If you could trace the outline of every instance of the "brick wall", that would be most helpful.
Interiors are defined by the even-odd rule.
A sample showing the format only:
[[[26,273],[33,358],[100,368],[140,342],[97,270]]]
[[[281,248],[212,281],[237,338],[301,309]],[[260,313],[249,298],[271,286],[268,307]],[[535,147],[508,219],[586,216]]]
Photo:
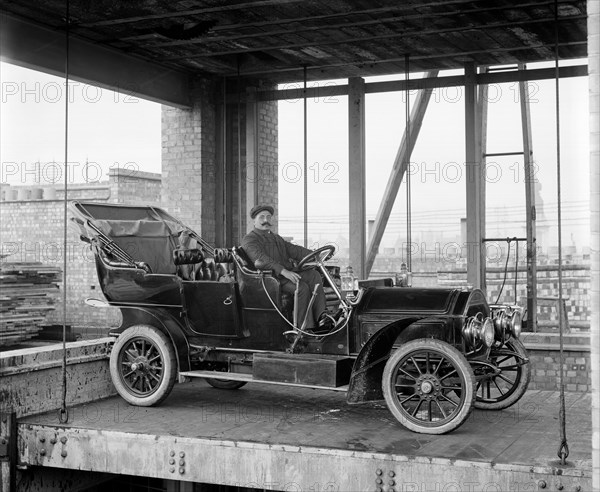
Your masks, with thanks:
[[[181,220],[197,232],[209,239],[211,235],[210,229],[214,229],[215,208],[214,203],[214,183],[211,183],[211,173],[214,177],[215,161],[215,130],[214,126],[215,116],[215,89],[209,81],[196,78],[191,95],[192,107],[188,109],[182,109],[163,106],[161,122],[162,126],[162,205],[173,215]],[[203,200],[207,201],[204,207]]]
[[[0,202],[0,251],[8,256],[0,261],[13,262],[38,262],[63,268],[64,234],[64,214],[63,189],[53,189],[54,200],[7,200]],[[79,239],[79,230],[70,223],[67,228],[67,275],[66,292],[67,324],[74,326],[87,337],[104,336],[109,326],[117,326],[120,322],[120,312],[115,309],[96,309],[85,305],[83,301],[88,297],[103,297],[98,283],[93,256],[88,246]],[[113,169],[110,173],[108,182],[94,185],[75,185],[69,188],[69,199],[125,203],[139,202],[160,204],[160,176],[156,174]],[[63,324],[63,300],[64,284],[60,283],[59,300],[54,311],[48,313],[47,324]],[[25,187],[9,187],[5,185],[5,189]]]
[[[591,312],[590,283],[590,265],[575,264],[562,267],[563,296],[570,327],[580,329],[589,329]],[[558,297],[558,271],[556,265],[540,265],[537,269],[537,281],[538,297]],[[488,268],[486,277],[487,291],[487,297],[491,302],[495,302],[502,286],[504,277],[504,268]],[[467,286],[466,275],[466,269],[438,271],[438,285],[442,286],[463,287]],[[499,302],[515,302],[515,272],[509,269]],[[538,321],[543,325],[553,321],[558,322],[558,316],[555,308],[551,306],[538,306]],[[517,287],[516,298],[521,305],[526,297],[526,270],[523,266],[518,268],[517,275]]]
[[[128,204],[159,204],[161,193],[161,176],[155,173],[143,172],[138,170],[130,169],[110,168],[109,175],[110,202]]]
[[[277,206],[278,201],[278,116],[277,101],[271,101],[267,102],[261,102],[259,106],[259,146],[258,153],[259,157],[258,180],[258,201],[262,203],[270,203]]]
[[[528,352],[532,367],[532,376],[529,389],[559,391],[560,352],[559,335],[554,333],[523,333],[521,339]],[[590,338],[588,333],[572,333],[563,335],[563,379],[565,386],[565,391],[574,392],[588,392],[591,388],[591,375],[592,369],[590,355]]]

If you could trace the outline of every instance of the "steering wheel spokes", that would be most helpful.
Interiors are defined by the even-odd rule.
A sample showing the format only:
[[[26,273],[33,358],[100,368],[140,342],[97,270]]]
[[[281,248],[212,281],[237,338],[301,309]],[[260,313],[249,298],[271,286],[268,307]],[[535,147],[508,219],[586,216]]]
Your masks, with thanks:
[[[298,263],[297,268],[300,271],[318,267],[323,263],[333,256],[335,252],[335,246],[331,245],[326,245],[313,251],[308,254]]]

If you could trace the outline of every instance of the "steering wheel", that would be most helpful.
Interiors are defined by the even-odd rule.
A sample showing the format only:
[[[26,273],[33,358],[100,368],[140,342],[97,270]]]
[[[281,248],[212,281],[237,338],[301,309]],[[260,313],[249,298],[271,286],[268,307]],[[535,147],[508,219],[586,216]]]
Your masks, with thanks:
[[[335,246],[331,245],[325,245],[307,254],[298,264],[296,270],[305,270],[319,266],[322,263],[332,257],[335,252]]]

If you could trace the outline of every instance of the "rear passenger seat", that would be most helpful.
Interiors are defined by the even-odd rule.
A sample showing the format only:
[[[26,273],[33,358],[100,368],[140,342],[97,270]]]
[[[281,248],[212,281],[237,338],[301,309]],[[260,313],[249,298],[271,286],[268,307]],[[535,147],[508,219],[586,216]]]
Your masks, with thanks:
[[[177,266],[177,273],[183,280],[194,281],[213,281],[234,282],[233,271],[233,264],[230,262],[221,262],[217,263],[214,258],[204,258],[199,249],[187,249],[177,248],[173,254],[174,261]]]

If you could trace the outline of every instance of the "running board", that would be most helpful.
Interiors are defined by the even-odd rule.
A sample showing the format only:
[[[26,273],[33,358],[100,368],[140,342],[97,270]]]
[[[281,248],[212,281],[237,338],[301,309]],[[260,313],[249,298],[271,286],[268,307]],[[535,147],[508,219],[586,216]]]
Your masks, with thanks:
[[[178,373],[180,377],[199,378],[207,378],[224,380],[246,382],[250,383],[250,382],[266,384],[271,384],[307,388],[329,390],[341,392],[347,392],[349,386],[347,385],[336,387],[297,383],[293,383],[278,381],[273,381],[258,379],[254,378],[251,374],[210,371],[197,370],[195,371],[187,371]]]

